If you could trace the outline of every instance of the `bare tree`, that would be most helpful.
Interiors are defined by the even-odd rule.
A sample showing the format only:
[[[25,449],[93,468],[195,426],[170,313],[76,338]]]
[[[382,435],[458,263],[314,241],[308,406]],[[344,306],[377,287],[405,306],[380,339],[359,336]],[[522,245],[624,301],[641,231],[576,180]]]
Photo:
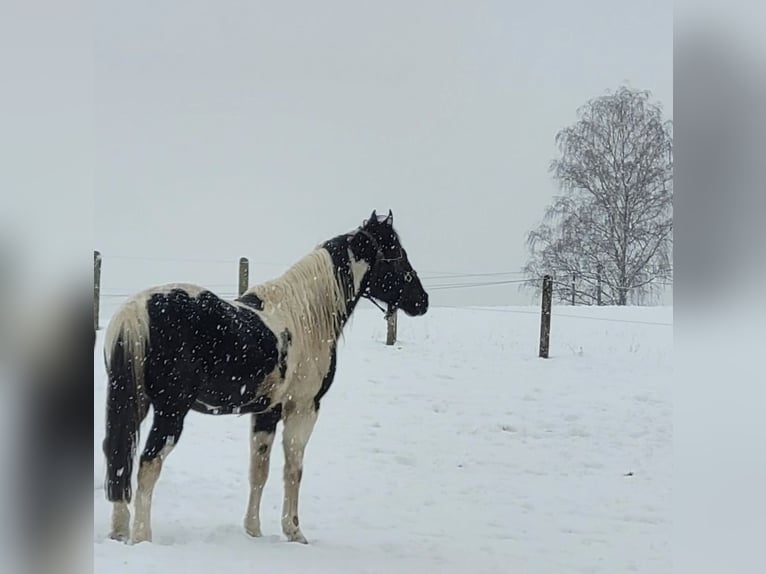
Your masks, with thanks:
[[[560,131],[556,137],[561,157],[552,161],[550,169],[563,192],[546,210],[542,223],[528,234],[527,242],[531,256],[524,270],[529,279],[528,286],[540,289],[540,277],[546,273],[555,276],[554,291],[559,299],[571,301],[573,279],[576,285],[575,302],[590,304],[598,303],[600,292],[602,304],[626,305],[630,302],[640,304],[646,302],[672,279],[672,251],[673,143],[672,122],[663,120],[661,105],[649,101],[650,93],[623,87],[614,92],[592,100],[578,110],[578,121]]]

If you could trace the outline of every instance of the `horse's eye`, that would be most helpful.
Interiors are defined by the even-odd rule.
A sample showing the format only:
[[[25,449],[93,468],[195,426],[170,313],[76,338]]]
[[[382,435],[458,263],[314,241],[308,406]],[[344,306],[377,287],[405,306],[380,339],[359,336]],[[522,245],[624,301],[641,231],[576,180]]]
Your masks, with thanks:
[[[412,281],[413,277],[411,272],[409,271],[408,271],[404,273],[404,281],[408,283]]]

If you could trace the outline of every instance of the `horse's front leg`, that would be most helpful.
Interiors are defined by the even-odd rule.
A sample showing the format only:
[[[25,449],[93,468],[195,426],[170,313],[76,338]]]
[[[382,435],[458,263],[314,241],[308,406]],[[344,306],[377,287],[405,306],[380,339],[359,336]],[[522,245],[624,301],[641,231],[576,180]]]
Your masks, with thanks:
[[[263,490],[268,477],[271,450],[277,426],[281,416],[281,406],[264,413],[253,414],[252,419],[252,430],[250,445],[251,456],[250,461],[250,495],[244,523],[245,530],[250,536],[257,537],[262,536],[260,520],[260,508]]]
[[[306,544],[307,542],[299,527],[298,504],[300,485],[302,477],[304,452],[308,441],[312,433],[318,414],[312,401],[309,405],[299,407],[295,405],[285,409],[283,436],[283,443],[285,463],[284,472],[284,498],[282,518],[282,525],[283,531],[288,540]]]

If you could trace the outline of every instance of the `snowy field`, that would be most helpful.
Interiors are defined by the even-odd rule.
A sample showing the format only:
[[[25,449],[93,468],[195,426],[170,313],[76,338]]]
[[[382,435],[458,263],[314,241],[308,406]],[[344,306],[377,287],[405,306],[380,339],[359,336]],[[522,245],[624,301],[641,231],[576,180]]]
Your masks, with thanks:
[[[538,359],[539,310],[531,308],[481,309],[433,308],[424,318],[399,318],[399,344],[385,347],[385,323],[378,311],[365,304],[353,317],[340,348],[336,382],[323,401],[319,419],[306,453],[300,503],[301,527],[310,545],[286,543],[280,531],[282,452],[275,447],[262,507],[263,539],[250,539],[241,527],[248,495],[248,417],[211,417],[190,413],[179,445],[168,460],[155,491],[153,510],[154,543],[129,546],[108,540],[110,509],[103,492],[104,370],[101,356],[102,328],[95,353],[94,454],[94,565],[96,573],[169,573],[264,572],[284,574],[442,573],[663,573],[671,571],[672,392],[673,308],[553,308],[550,360]],[[114,307],[102,309],[102,326]]]

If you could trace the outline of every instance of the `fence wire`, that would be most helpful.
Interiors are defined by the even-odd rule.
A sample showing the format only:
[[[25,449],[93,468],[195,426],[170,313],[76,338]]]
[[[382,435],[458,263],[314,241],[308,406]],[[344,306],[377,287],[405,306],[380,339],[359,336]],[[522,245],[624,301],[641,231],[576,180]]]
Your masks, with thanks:
[[[514,285],[528,285],[533,288],[537,282],[542,282],[542,277],[537,278],[529,277],[527,273],[522,271],[456,272],[443,272],[431,271],[420,277],[428,291],[438,291]],[[202,264],[224,264],[232,267],[232,276],[234,280],[230,283],[205,283],[207,287],[213,290],[221,297],[232,299],[238,296],[236,289],[236,271],[238,259],[146,256],[108,255],[101,254],[102,264],[111,260],[149,261]],[[671,327],[673,323],[597,317],[556,312],[554,316],[563,318]],[[539,316],[540,311],[476,306],[455,306],[443,305],[442,308],[458,309],[485,312],[526,314]],[[118,288],[114,290],[100,290],[100,298],[109,300],[124,299],[135,293],[128,288]],[[248,260],[249,267],[280,267],[285,269],[293,264]],[[572,289],[572,282],[554,278],[553,283],[563,289]],[[673,287],[672,281],[658,280],[653,284],[665,287]],[[580,306],[598,307],[594,304],[584,304]],[[672,268],[664,270],[672,274]],[[526,276],[523,278],[510,278],[510,277]],[[484,281],[474,279],[488,278]]]

